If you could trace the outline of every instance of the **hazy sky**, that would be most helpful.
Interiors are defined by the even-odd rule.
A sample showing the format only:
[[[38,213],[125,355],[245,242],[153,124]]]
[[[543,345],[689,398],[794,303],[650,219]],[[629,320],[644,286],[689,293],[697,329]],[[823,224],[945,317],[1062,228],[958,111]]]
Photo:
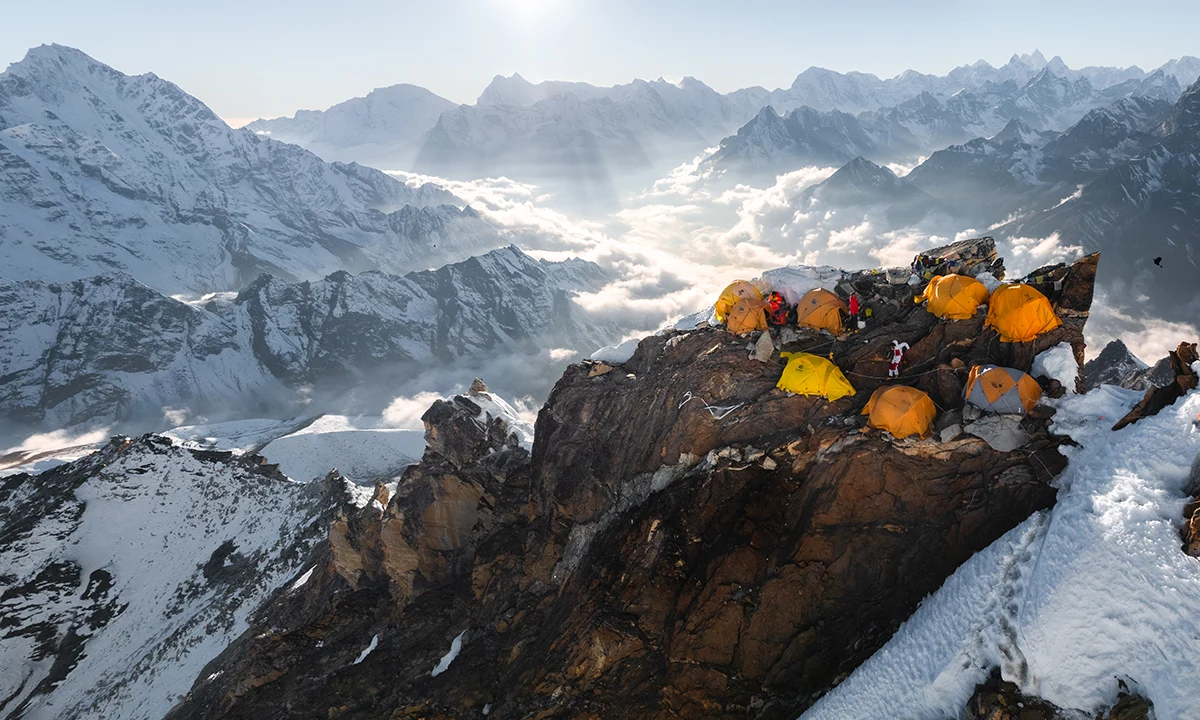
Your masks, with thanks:
[[[1059,53],[1072,68],[1091,64],[1156,66],[1183,54],[1200,55],[1200,2],[1193,0],[1092,0],[1088,1],[1012,0],[997,3],[962,0],[862,0],[841,2],[798,0],[423,0],[290,0],[281,3],[256,0],[109,0],[6,3],[0,25],[0,66],[19,60],[30,46],[53,42],[76,47],[128,74],[153,71],[202,99],[231,123],[292,113],[299,108],[320,109],[378,87],[404,82],[421,85],[454,101],[471,103],[494,75],[519,72],[529,80],[566,79],[609,85],[633,79],[693,75],[722,92],[749,85],[788,86],[798,72],[811,65],[892,76],[907,68],[939,73],[980,58],[1002,65],[1012,53],[1040,49],[1049,57]]]

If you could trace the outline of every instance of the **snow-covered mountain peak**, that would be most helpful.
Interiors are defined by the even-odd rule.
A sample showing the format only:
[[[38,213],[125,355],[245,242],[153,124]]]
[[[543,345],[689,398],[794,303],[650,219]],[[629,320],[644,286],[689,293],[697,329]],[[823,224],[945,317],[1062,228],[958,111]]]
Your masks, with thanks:
[[[1046,68],[1050,70],[1057,75],[1066,75],[1070,73],[1070,69],[1061,57],[1062,56],[1055,55],[1050,61],[1046,63]]]
[[[293,483],[259,457],[183,449],[164,437],[146,436],[137,439],[115,438],[93,455],[36,476],[19,475],[7,480],[0,496],[0,557],[6,570],[1,578],[0,623],[7,629],[0,650],[0,708],[11,718],[161,718],[182,695],[192,677],[246,628],[252,613],[274,591],[299,572],[310,550],[321,538],[341,495],[340,482]]]
[[[1044,68],[1049,64],[1040,50],[1036,50],[1030,54],[1014,54],[1010,59],[1008,64],[1025,66],[1035,70],[1039,70]]]
[[[202,102],[186,93],[176,85],[151,73],[128,76],[76,49],[58,45],[43,45],[29,51],[22,61],[12,64],[0,77],[0,130],[24,123],[71,127],[99,137],[117,153],[128,149],[129,132],[149,132],[186,145],[202,138],[211,141],[231,129]]]
[[[1019,118],[1014,118],[998,133],[990,139],[994,142],[1002,144],[1012,142],[1031,145],[1038,145],[1045,142],[1045,133],[1033,129],[1025,122]]]
[[[23,59],[10,65],[6,72],[17,75],[45,77],[48,73],[55,73],[65,77],[82,74],[104,74],[116,79],[124,76],[111,67],[94,59],[78,49],[58,44],[44,44],[28,50]],[[146,77],[156,77],[151,72]]]
[[[425,250],[463,245],[450,236],[397,239],[388,215],[407,205],[453,203],[459,200],[438,186],[410,187],[381,172],[358,165],[327,164],[308,151],[244,130],[232,130],[199,100],[155,75],[127,76],[71,48],[44,46],[0,76],[0,260],[7,276],[65,281],[120,269],[168,294],[234,290],[264,270],[289,278],[314,278],[340,268],[359,271],[378,266],[397,272],[462,258],[497,245],[495,229],[487,238],[472,216],[471,249],[458,256],[425,257]]]
[[[847,184],[862,189],[883,187],[895,184],[899,180],[894,172],[889,169],[876,164],[860,155],[856,157],[835,172],[826,182],[832,185],[837,184]]]
[[[476,104],[481,106],[486,105],[513,105],[522,106],[532,104],[541,98],[537,96],[536,86],[526,80],[519,73],[515,73],[508,78],[497,74],[476,100]]]
[[[1200,145],[1200,80],[1197,80],[1184,91],[1164,126],[1165,133],[1174,137],[1176,141],[1188,146],[1193,147]]]

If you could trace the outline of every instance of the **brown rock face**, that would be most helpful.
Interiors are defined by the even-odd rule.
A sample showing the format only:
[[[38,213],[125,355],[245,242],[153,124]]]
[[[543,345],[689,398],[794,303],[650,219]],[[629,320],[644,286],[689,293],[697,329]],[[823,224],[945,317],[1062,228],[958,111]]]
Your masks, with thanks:
[[[1081,347],[1095,257],[1045,272],[1065,326],[1027,346],[1012,347],[981,331],[982,319],[940,322],[911,301],[919,286],[890,284],[885,275],[855,278],[855,292],[882,311],[865,331],[839,340],[810,333],[784,348],[831,355],[859,392],[836,402],[784,393],[775,387],[784,362],[752,360],[747,342],[712,327],[646,338],[625,366],[599,373],[589,362],[569,367],[539,415],[532,457],[513,445],[504,428],[480,427],[467,396],[437,404],[427,414],[429,451],[407,474],[387,506],[348,510],[333,528],[322,558],[328,571],[264,608],[254,628],[210,665],[171,717],[478,718],[486,707],[492,717],[589,718],[793,718],[886,641],[911,611],[961,563],[1037,510],[1052,505],[1056,493],[1047,483],[1065,464],[1049,431],[1050,411],[1021,420],[1030,442],[1015,452],[1000,452],[976,437],[952,431],[961,420],[961,387],[970,365],[984,361],[1027,369],[1035,353],[1064,340]],[[897,440],[880,431],[863,434],[860,410],[886,375],[885,353],[894,338],[911,344],[900,382],[922,386],[933,395],[947,421],[929,441]],[[444,673],[430,673],[461,632],[463,650]]]

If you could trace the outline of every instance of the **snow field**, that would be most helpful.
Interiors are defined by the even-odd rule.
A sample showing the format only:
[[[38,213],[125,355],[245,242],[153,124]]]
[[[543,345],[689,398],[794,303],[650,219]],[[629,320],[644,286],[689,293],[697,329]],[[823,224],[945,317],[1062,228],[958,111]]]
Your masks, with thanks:
[[[1162,413],[1115,432],[1108,429],[1141,395],[1104,386],[1087,394],[1058,399],[1054,430],[1071,434],[1082,446],[1067,449],[1070,464],[1058,481],[1059,495],[1055,508],[1033,516],[963,565],[930,597],[879,652],[802,716],[806,720],[881,718],[953,718],[994,666],[1024,691],[1069,710],[1094,713],[1115,703],[1120,679],[1152,700],[1159,718],[1193,718],[1195,692],[1200,686],[1200,561],[1181,552],[1183,487],[1200,445],[1200,431],[1193,422],[1200,411],[1200,394],[1193,393]]]

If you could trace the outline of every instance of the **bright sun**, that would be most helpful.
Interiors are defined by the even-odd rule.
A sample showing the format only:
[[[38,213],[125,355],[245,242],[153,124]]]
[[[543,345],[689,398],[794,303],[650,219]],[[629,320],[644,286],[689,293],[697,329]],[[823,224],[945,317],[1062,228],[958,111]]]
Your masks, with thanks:
[[[556,4],[556,0],[502,0],[501,4],[509,10],[522,15],[535,15],[551,7]]]

